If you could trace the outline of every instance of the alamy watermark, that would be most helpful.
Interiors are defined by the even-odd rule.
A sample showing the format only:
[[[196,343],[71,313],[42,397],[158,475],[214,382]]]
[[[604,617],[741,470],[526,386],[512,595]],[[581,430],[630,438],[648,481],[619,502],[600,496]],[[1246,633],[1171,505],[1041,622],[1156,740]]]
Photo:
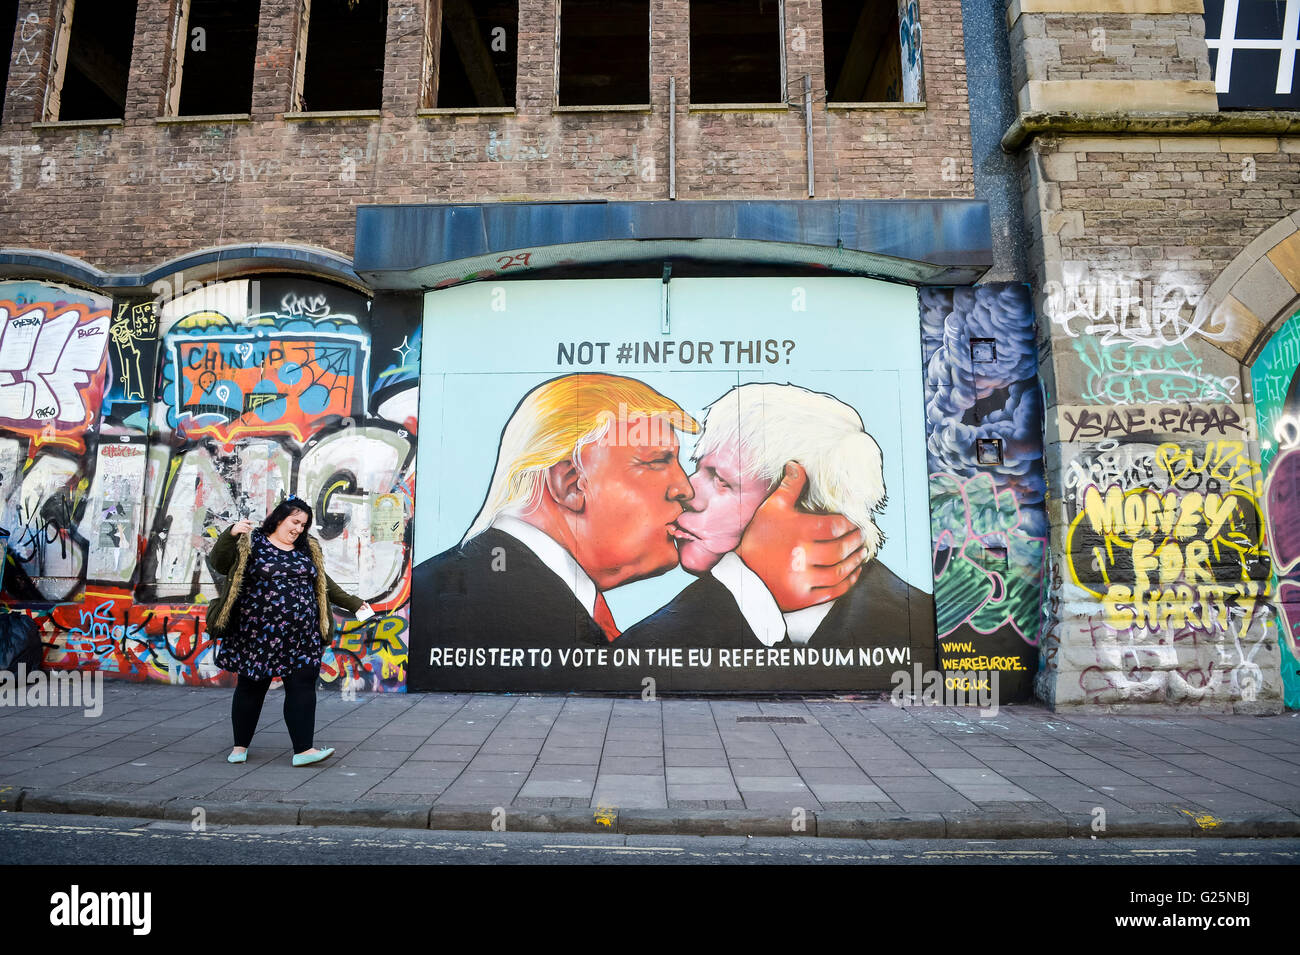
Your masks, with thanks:
[[[37,670],[28,674],[26,664],[20,663],[15,672],[0,670],[0,707],[22,706],[79,707],[84,709],[83,717],[97,718],[103,712],[103,672],[97,671]]]
[[[49,921],[52,926],[118,926],[129,927],[134,935],[149,935],[151,930],[151,893],[147,891],[94,892],[81,890],[78,884],[73,884],[67,892],[57,892],[51,895]]]
[[[890,702],[897,706],[911,705],[934,706],[978,706],[981,718],[997,716],[1000,679],[999,671],[946,671],[924,670],[918,662],[911,672],[903,670],[893,672],[890,679],[894,687]]]

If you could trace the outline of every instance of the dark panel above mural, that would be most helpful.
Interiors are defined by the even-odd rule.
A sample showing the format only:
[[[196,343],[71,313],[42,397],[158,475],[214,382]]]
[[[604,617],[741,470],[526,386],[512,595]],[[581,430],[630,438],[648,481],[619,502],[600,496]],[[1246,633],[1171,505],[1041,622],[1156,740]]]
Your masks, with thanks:
[[[1296,80],[1296,61],[1300,46],[1300,7],[1295,0],[1204,0],[1204,16],[1207,46],[1220,109],[1300,110],[1300,88]]]

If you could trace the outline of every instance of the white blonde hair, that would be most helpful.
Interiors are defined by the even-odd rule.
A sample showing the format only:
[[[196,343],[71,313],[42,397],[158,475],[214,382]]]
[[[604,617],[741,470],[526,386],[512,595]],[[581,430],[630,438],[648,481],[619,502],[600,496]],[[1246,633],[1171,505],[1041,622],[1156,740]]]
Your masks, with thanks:
[[[873,518],[887,503],[881,451],[854,409],[830,395],[814,392],[792,384],[748,383],[737,386],[709,406],[691,458],[696,461],[733,443],[738,449],[741,474],[748,479],[767,482],[770,491],[780,483],[786,462],[796,461],[805,468],[809,479],[801,502],[813,511],[842,514],[863,532],[868,557],[873,560],[886,539]]]
[[[484,531],[502,514],[528,514],[541,503],[546,469],[568,458],[582,475],[581,451],[602,438],[611,428],[635,416],[663,419],[665,427],[695,433],[700,429],[698,423],[677,404],[637,379],[600,373],[579,373],[558,377],[536,387],[523,398],[503,430],[494,475],[481,510],[462,540],[462,544]]]

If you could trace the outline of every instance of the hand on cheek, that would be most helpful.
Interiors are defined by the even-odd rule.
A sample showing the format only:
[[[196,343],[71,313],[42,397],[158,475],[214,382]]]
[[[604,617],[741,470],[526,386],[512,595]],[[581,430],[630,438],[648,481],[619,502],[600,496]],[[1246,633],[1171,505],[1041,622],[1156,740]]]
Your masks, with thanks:
[[[806,470],[795,462],[788,462],[780,484],[758,508],[744,533],[736,553],[763,581],[784,613],[836,599],[847,591],[857,582],[865,556],[863,533],[841,515],[810,514],[798,510],[796,505],[807,482]]]

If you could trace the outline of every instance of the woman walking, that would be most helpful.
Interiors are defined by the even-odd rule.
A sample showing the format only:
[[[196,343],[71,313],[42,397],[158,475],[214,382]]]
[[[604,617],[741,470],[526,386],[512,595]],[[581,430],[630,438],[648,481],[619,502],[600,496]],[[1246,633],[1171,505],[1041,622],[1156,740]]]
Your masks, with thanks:
[[[293,746],[293,766],[317,763],[334,753],[334,749],[313,747],[316,688],[322,652],[332,639],[333,625],[330,603],[370,616],[368,604],[342,590],[326,574],[320,544],[306,532],[312,521],[311,508],[299,498],[291,496],[278,505],[256,531],[247,519],[237,522],[220,536],[209,557],[214,570],[227,575],[219,606],[209,616],[209,630],[221,639],[217,665],[239,674],[231,705],[234,743],[228,762],[244,763],[272,678],[282,677],[285,692],[284,715]]]

